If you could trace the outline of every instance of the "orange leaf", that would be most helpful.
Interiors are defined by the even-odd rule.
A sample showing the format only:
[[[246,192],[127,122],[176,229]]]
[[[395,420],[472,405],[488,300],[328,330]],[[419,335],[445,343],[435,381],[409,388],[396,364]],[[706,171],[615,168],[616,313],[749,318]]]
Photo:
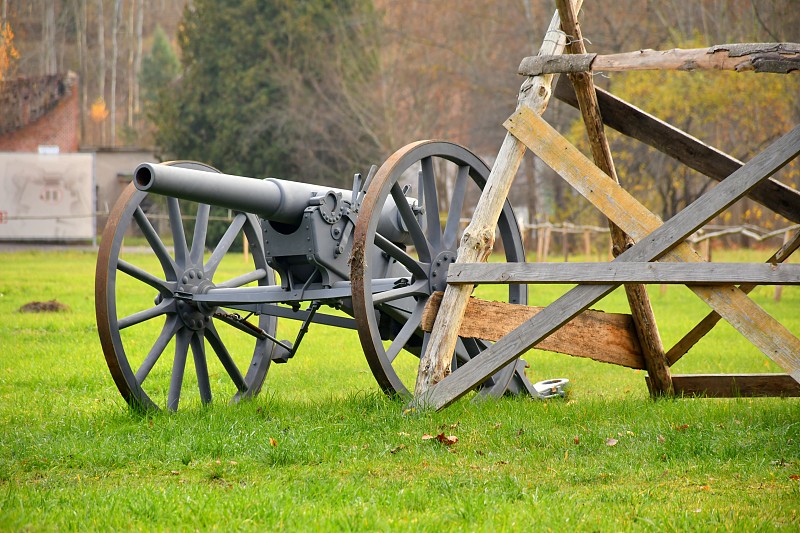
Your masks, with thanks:
[[[272,437],[270,437],[269,440],[270,445],[273,447],[277,447],[278,443],[277,440]]]

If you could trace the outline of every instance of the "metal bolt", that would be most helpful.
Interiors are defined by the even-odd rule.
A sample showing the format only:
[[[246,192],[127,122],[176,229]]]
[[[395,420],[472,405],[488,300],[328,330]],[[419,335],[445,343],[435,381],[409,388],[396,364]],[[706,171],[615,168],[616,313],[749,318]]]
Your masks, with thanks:
[[[189,277],[185,276],[182,278],[182,282],[185,284],[189,283],[188,282],[188,278]],[[184,287],[181,287],[181,291],[183,288]]]

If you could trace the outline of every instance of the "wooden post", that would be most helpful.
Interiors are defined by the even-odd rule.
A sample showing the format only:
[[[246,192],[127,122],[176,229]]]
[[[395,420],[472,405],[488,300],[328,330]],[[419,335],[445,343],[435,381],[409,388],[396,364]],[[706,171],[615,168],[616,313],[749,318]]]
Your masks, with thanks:
[[[588,260],[591,254],[591,234],[589,229],[585,229],[583,233],[584,253],[587,260]]]
[[[774,301],[778,302],[781,300],[782,292],[782,286],[776,284],[774,292]],[[790,241],[789,232],[785,231],[783,241],[782,248],[786,246]]]
[[[491,251],[497,222],[512,183],[526,150],[526,146],[512,134],[507,133],[475,210],[472,220],[463,234],[457,256],[457,262],[484,262]],[[473,286],[447,286],[426,350],[421,354],[418,375],[415,388],[415,395],[418,399],[426,394],[430,386],[440,382],[450,371],[451,356],[457,344],[459,327],[464,315]],[[521,87],[517,108],[526,107],[541,115],[547,107],[551,94],[552,74],[527,78]],[[543,55],[556,55],[562,53],[566,40],[559,28],[559,18],[557,12],[552,19],[539,53]],[[579,10],[583,0],[575,0],[575,10]]]
[[[562,246],[564,257],[564,261],[565,263],[569,261],[568,233],[568,229],[566,223],[563,223],[562,228]]]
[[[672,395],[670,371],[666,361],[665,350],[661,340],[648,294],[644,285],[626,285],[625,290],[652,384],[651,391],[656,395]],[[615,182],[619,183],[607,139],[604,130],[592,76],[586,71],[567,75],[574,87],[589,139],[592,154],[595,164]],[[556,0],[563,31],[571,37],[566,49],[572,54],[585,54],[586,51],[576,13],[569,0]],[[609,221],[614,253],[616,257],[633,244],[633,240],[617,226]]]

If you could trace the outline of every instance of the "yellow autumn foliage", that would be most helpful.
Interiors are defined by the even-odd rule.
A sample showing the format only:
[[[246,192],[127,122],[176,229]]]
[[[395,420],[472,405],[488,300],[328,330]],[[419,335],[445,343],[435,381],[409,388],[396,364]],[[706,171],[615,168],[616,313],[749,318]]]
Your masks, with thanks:
[[[0,81],[4,79],[16,60],[19,59],[20,55],[13,42],[14,38],[14,34],[10,24],[6,23],[0,26]]]

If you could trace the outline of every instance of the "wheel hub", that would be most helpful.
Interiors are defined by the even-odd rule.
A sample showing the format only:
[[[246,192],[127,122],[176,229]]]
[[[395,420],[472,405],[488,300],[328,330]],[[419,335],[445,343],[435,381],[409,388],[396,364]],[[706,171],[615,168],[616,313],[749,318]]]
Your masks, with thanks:
[[[446,279],[450,264],[455,262],[457,254],[456,251],[446,250],[441,252],[432,260],[429,272],[429,281],[431,292],[444,291],[446,287],[447,283]]]
[[[195,331],[200,330],[209,322],[216,308],[207,306],[201,303],[197,303],[179,299],[177,303],[177,307],[178,315],[187,327]],[[180,292],[192,294],[203,294],[215,286],[210,280],[205,278],[202,269],[196,268],[186,269],[179,282],[177,290]]]

